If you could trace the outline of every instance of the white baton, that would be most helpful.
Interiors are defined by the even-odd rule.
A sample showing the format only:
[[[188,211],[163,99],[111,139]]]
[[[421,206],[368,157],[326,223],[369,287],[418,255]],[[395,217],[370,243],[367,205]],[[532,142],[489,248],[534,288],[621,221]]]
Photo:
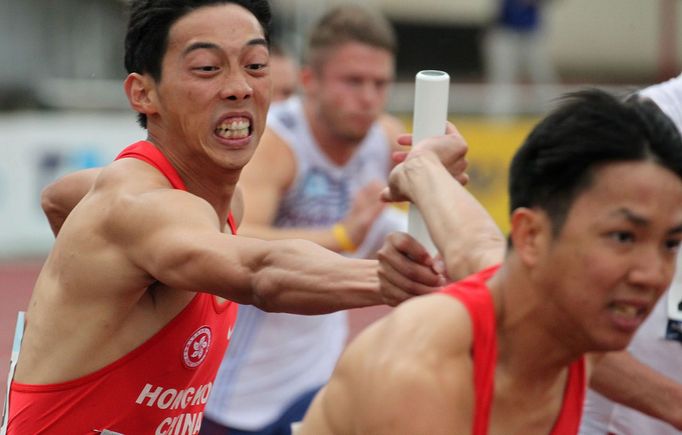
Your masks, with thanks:
[[[429,70],[423,70],[416,74],[413,119],[413,146],[423,139],[434,136],[445,134],[448,111],[449,87],[449,75],[443,71]],[[423,245],[432,256],[436,254],[437,250],[429,235],[428,229],[420,212],[415,206],[410,205],[408,211],[408,233]]]

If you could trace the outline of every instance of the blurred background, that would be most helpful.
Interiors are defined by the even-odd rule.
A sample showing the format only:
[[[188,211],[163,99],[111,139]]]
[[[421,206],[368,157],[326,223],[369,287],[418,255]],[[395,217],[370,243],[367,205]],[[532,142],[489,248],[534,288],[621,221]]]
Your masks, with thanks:
[[[537,0],[535,15],[518,17],[501,13],[500,0],[366,0],[362,3],[378,8],[393,22],[399,38],[397,73],[388,108],[410,128],[415,74],[422,69],[441,69],[451,75],[449,114],[470,144],[471,189],[506,230],[506,174],[509,158],[541,114],[550,108],[559,94],[589,86],[597,86],[624,95],[643,86],[678,75],[682,53],[682,2],[675,0]],[[123,42],[126,20],[125,0],[0,0],[0,267],[0,386],[3,386],[17,311],[25,309],[38,271],[54,240],[38,203],[41,189],[59,176],[75,170],[106,164],[125,146],[146,136],[137,125],[123,93]],[[325,10],[340,0],[271,0],[275,15],[273,38],[300,58],[307,29]]]

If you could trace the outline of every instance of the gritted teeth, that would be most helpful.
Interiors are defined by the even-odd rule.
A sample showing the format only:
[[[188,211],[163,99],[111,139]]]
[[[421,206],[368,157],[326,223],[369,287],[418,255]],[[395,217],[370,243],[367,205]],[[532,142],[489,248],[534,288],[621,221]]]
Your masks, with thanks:
[[[229,139],[244,138],[248,136],[251,124],[250,120],[245,117],[233,117],[225,120],[217,127],[215,131],[218,136]]]
[[[634,318],[638,316],[644,312],[644,310],[628,304],[614,303],[611,305],[611,309],[618,314],[630,318]]]

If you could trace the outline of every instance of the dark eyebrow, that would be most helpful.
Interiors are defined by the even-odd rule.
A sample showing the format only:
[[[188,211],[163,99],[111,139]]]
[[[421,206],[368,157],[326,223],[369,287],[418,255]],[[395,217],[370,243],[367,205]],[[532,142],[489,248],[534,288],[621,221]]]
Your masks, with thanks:
[[[216,50],[220,48],[217,44],[206,42],[197,42],[190,45],[186,48],[183,50],[182,55],[185,56],[191,52],[196,50],[203,49]]]
[[[266,39],[264,38],[255,38],[249,41],[248,41],[246,45],[249,46],[260,45],[265,47],[269,49],[269,45]]]
[[[615,211],[612,215],[620,215],[637,226],[644,227],[648,226],[651,222],[649,220],[643,217],[636,214],[630,210],[626,208],[622,208]],[[680,224],[672,228],[666,233],[671,234],[677,234],[682,233],[682,224]]]
[[[195,50],[202,49],[217,50],[221,48],[217,44],[209,42],[195,42],[184,49],[182,55],[185,56]],[[266,39],[262,38],[255,38],[248,41],[244,46],[263,46],[269,49],[269,45]]]
[[[638,226],[648,226],[650,222],[649,220],[643,217],[636,214],[630,210],[626,208],[620,208],[617,210],[610,214],[613,215],[618,215],[623,217],[627,220]]]

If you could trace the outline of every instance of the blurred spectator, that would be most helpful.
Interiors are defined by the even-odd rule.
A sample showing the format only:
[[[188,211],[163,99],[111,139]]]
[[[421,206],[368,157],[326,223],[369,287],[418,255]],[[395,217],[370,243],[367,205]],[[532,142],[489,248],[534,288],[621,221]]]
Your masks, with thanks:
[[[273,43],[270,48],[270,55],[269,62],[273,88],[272,93],[271,102],[276,102],[285,100],[295,94],[298,87],[299,69],[297,61],[280,45]]]
[[[557,81],[557,76],[553,67],[546,45],[547,38],[542,25],[543,8],[549,0],[498,0],[498,10],[494,22],[486,35],[484,47],[486,78],[491,87],[487,104],[487,112],[491,115],[504,115],[518,110],[520,99],[519,84],[525,79],[532,82],[536,103],[542,103],[548,96],[541,85],[551,84]]]

